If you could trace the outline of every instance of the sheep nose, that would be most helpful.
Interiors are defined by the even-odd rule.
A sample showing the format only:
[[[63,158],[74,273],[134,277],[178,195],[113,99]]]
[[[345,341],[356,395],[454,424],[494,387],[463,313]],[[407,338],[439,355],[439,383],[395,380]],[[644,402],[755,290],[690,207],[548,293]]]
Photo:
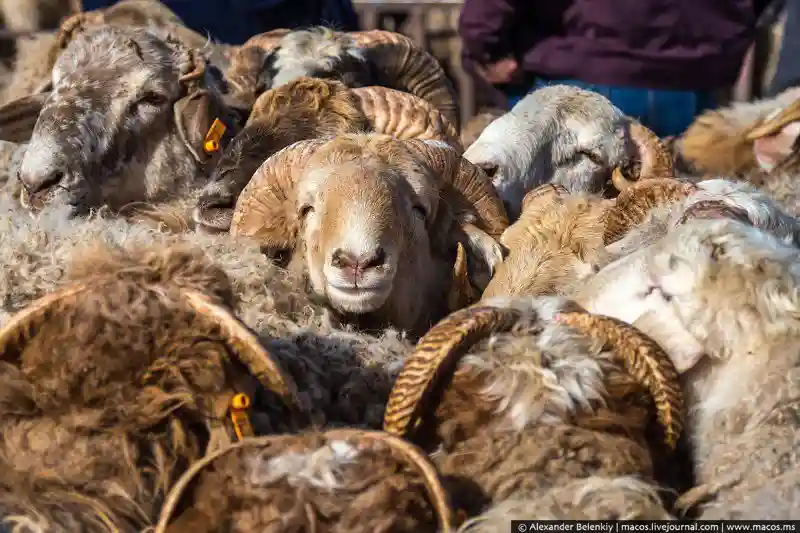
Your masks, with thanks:
[[[64,172],[60,170],[53,170],[46,173],[39,174],[33,173],[20,173],[19,179],[29,194],[34,194],[59,184],[64,179]]]
[[[331,265],[336,268],[343,270],[350,271],[354,274],[362,272],[366,270],[379,267],[385,263],[386,259],[386,255],[383,248],[379,248],[369,255],[365,254],[358,256],[354,254],[346,252],[340,249],[336,249],[333,253],[331,259]]]

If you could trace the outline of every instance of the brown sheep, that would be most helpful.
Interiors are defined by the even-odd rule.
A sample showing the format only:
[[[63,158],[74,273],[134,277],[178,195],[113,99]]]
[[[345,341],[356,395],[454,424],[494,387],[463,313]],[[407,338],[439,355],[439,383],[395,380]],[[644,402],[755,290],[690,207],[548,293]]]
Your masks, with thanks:
[[[502,256],[502,250],[495,238],[509,225],[502,205],[484,172],[460,157],[457,151],[442,141],[413,139],[399,140],[387,135],[359,134],[297,142],[266,160],[241,194],[231,224],[231,235],[252,238],[268,255],[285,257],[290,269],[307,273],[312,292],[339,314],[363,328],[382,328],[390,325],[419,335],[447,313],[449,295],[454,287],[466,285],[453,282],[459,246],[467,252],[468,281],[482,289]]]
[[[522,500],[533,503],[572,482],[577,491],[560,496],[564,508],[581,508],[577,481],[599,476],[607,478],[606,490],[613,490],[613,480],[621,481],[631,476],[654,482],[654,468],[668,450],[655,442],[658,433],[671,449],[680,435],[683,415],[677,374],[668,357],[652,340],[622,322],[588,314],[571,301],[555,297],[533,298],[496,298],[452,314],[429,331],[406,360],[388,401],[383,429],[435,452],[432,456],[458,509],[473,517],[491,505],[510,500]],[[652,427],[654,404],[661,430]],[[603,519],[618,517],[619,510],[609,509]],[[652,501],[638,516],[652,512]],[[661,507],[660,516],[668,515]]]
[[[327,432],[249,439],[212,454],[193,465],[176,484],[167,498],[154,533],[180,533],[190,531],[197,533],[313,531],[321,533],[371,533],[376,531],[448,533],[453,531],[453,514],[448,497],[433,466],[423,452],[408,442],[384,433],[341,429]],[[180,515],[175,511],[179,500],[183,500],[185,509]]]
[[[454,88],[436,59],[406,36],[394,32],[378,30],[347,33],[334,31],[328,28],[319,27],[303,30],[275,30],[253,37],[234,52],[226,77],[234,88],[234,93],[243,107],[251,106],[262,91],[282,85],[300,77],[337,79],[349,87],[383,86],[410,93],[430,103],[456,130],[460,131],[460,116]]]
[[[0,508],[7,523],[46,523],[70,531],[138,531],[155,521],[164,493],[191,462],[239,437],[298,429],[309,423],[298,406],[296,386],[249,330],[230,313],[235,300],[229,278],[198,251],[131,249],[126,253],[102,250],[84,256],[84,267],[72,269],[70,283],[32,303],[6,321],[0,331],[0,417],[3,429],[0,452],[4,466],[0,471]],[[240,410],[236,403],[240,396],[248,402]]]
[[[501,296],[538,296],[567,294],[573,284],[596,272],[605,261],[602,221],[608,204],[614,202],[586,194],[570,195],[564,187],[551,184],[545,184],[529,192],[523,200],[521,217],[505,230],[499,241],[508,252],[483,293],[483,299]]]
[[[209,182],[202,191],[193,218],[199,229],[209,231],[228,231],[236,200],[260,165],[279,150],[300,140],[370,131],[392,135],[399,139],[417,138],[443,140],[461,152],[460,142],[454,129],[431,104],[410,94],[381,87],[370,87],[351,90],[339,81],[303,77],[264,93],[258,98],[243,129],[232,140],[214,169]]]

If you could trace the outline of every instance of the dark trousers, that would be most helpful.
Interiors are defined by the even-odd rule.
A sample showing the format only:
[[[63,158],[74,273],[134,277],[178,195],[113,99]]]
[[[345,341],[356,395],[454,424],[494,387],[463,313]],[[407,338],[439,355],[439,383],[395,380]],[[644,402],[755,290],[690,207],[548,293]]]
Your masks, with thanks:
[[[783,38],[776,73],[771,85],[771,94],[777,94],[789,88],[800,85],[800,0],[787,0],[786,5],[787,17],[783,32]]]

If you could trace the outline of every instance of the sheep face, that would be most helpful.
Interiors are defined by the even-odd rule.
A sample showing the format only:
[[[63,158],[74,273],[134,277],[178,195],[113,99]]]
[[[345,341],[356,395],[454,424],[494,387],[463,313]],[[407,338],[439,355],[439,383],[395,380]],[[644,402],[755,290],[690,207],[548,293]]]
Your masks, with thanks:
[[[206,88],[212,84],[212,75],[201,58],[176,41],[163,40],[143,29],[104,27],[79,35],[58,59],[53,71],[53,92],[45,102],[20,169],[19,176],[33,203],[43,197],[70,204],[77,215],[104,203],[114,208],[136,201],[154,200],[179,192],[191,183],[211,157],[203,149],[205,136],[215,118],[227,121],[215,92]]]
[[[612,169],[626,163],[628,152],[625,128],[626,120],[621,112],[600,95],[571,87],[555,86],[538,90],[525,98],[512,111],[489,124],[480,136],[465,152],[464,157],[484,169],[493,179],[494,184],[505,203],[509,216],[513,219],[520,215],[520,201],[528,191],[545,182],[561,184],[571,192],[600,192],[610,176]]]
[[[364,154],[343,164],[332,165],[323,157],[299,184],[297,208],[304,220],[303,235],[306,262],[313,291],[325,297],[337,309],[343,312],[361,314],[377,311],[386,304],[388,299],[403,300],[404,312],[418,315],[425,304],[417,296],[427,278],[431,283],[439,282],[424,273],[434,260],[427,228],[430,214],[437,212],[438,189],[422,169],[413,167],[402,173],[373,154]]]
[[[339,80],[349,87],[359,87],[369,85],[372,77],[369,64],[364,52],[348,34],[335,32],[327,28],[321,27],[290,32],[280,42],[277,47],[268,53],[265,58],[262,73],[262,86],[266,88],[280,86],[301,77],[308,77]]]
[[[257,171],[239,197],[231,223],[230,234],[255,239],[270,257],[288,256],[290,269],[306,273],[310,290],[346,318],[362,327],[384,327],[388,324],[415,332],[427,330],[432,320],[444,315],[450,302],[458,301],[473,283],[480,286],[502,258],[502,250],[495,239],[508,225],[504,210],[487,177],[478,168],[463,160],[454,149],[442,141],[413,139],[401,140],[382,134],[349,134],[336,137],[299,141],[270,157]]]

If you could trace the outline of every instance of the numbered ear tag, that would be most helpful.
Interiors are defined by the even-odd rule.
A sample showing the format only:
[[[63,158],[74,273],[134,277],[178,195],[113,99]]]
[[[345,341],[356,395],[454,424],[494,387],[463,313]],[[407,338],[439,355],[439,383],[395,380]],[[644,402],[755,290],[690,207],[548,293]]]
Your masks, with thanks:
[[[219,118],[216,118],[209,129],[204,140],[204,151],[208,154],[212,154],[219,151],[221,146],[220,141],[224,134],[227,128],[224,123],[221,122]]]
[[[231,400],[230,409],[230,416],[236,436],[240,440],[246,437],[252,437],[254,432],[247,412],[251,404],[249,396],[240,393],[235,395]]]

